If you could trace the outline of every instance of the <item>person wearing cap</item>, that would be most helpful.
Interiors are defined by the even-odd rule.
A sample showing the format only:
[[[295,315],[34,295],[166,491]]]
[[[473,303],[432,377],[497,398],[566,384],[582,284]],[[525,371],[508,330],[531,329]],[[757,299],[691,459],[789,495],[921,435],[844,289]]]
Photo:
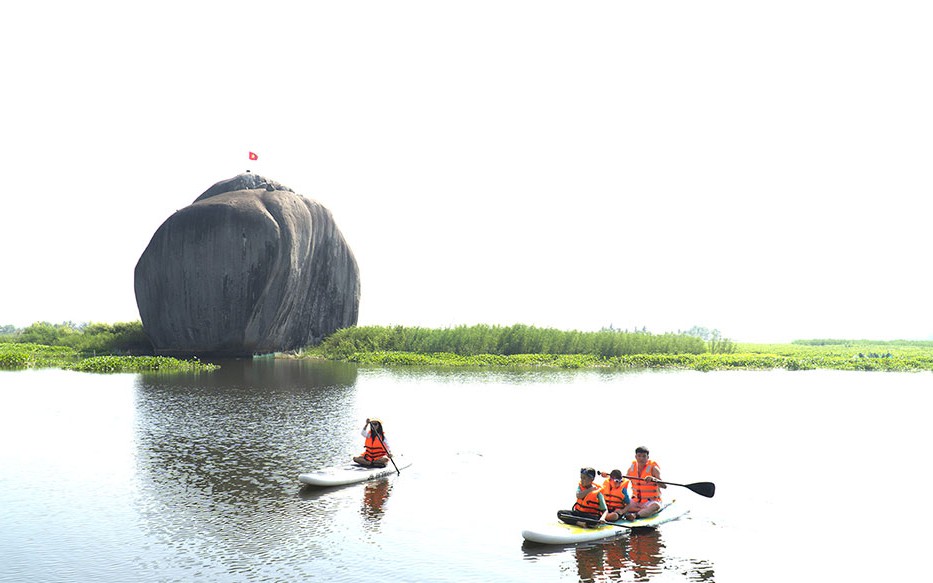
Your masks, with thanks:
[[[626,520],[632,520],[651,516],[659,512],[662,504],[660,488],[666,488],[666,484],[659,484],[661,477],[659,466],[655,461],[649,459],[649,449],[644,446],[638,446],[635,451],[635,458],[628,470],[627,476],[631,478],[633,493],[631,503],[624,511]]]
[[[369,467],[384,467],[389,463],[389,459],[393,457],[385,436],[381,420],[377,418],[367,419],[361,434],[365,439],[364,447],[364,451],[360,456],[353,457],[353,461],[359,465]]]
[[[602,518],[607,509],[605,499],[600,487],[593,484],[596,474],[596,470],[591,467],[586,467],[580,469],[580,480],[576,494],[576,501],[571,511],[572,514],[586,518],[598,520]]]
[[[601,489],[607,508],[606,521],[615,521],[620,519],[628,508],[631,502],[628,492],[629,480],[624,477],[621,471],[617,469],[613,469],[609,474],[602,472],[599,474],[604,478],[608,478],[602,484]]]

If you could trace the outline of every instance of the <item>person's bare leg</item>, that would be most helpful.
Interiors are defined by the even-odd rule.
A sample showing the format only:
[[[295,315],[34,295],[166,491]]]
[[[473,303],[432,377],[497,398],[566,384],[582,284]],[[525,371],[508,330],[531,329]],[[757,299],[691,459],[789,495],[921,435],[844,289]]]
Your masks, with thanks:
[[[642,509],[637,512],[637,518],[646,518],[652,516],[660,511],[660,504],[656,502],[648,502]]]

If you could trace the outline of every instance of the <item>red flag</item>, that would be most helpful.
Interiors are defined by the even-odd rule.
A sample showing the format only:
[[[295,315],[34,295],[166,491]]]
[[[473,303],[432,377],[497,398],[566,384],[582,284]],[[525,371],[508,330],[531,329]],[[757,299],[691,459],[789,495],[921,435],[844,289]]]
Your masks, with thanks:
[[[258,160],[258,155],[250,151],[249,154],[249,160]]]

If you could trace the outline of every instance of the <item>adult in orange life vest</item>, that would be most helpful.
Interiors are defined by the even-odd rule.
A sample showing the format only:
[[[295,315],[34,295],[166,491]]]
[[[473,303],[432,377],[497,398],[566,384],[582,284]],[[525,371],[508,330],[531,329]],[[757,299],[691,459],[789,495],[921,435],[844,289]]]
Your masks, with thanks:
[[[631,501],[630,497],[628,493],[629,482],[618,469],[613,469],[608,475],[604,472],[599,473],[602,477],[607,478],[602,484],[601,489],[608,511],[605,518],[608,521],[614,521],[618,520],[622,517],[625,510],[629,508]]]
[[[649,450],[643,446],[638,446],[635,451],[635,458],[628,470],[627,475],[631,480],[633,494],[631,502],[625,510],[625,519],[630,520],[651,516],[657,513],[662,506],[660,488],[666,488],[666,484],[659,484],[661,477],[659,466],[655,461],[649,459]]]
[[[384,467],[389,463],[389,459],[393,457],[385,436],[381,420],[376,418],[367,419],[361,434],[365,438],[364,451],[361,455],[354,457],[353,461],[359,465],[370,467]]]
[[[607,509],[605,499],[600,487],[593,484],[596,474],[596,470],[590,467],[581,468],[580,481],[577,488],[576,497],[576,501],[571,511],[572,514],[579,516],[598,520],[602,518]]]

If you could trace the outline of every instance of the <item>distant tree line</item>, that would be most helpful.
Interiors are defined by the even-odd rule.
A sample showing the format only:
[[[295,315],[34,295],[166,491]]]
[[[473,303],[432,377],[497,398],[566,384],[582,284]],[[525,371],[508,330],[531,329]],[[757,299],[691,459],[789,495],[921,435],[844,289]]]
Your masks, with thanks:
[[[732,340],[723,337],[718,329],[708,329],[704,327],[694,326],[683,334],[700,338],[707,342],[709,352],[713,354],[731,354],[736,352],[736,345]]]
[[[933,347],[933,340],[892,340],[888,341],[872,340],[830,339],[801,339],[797,340],[793,340],[791,344],[809,346],[841,346],[846,347],[867,345],[876,346],[907,347],[916,347],[920,348],[929,347]]]

